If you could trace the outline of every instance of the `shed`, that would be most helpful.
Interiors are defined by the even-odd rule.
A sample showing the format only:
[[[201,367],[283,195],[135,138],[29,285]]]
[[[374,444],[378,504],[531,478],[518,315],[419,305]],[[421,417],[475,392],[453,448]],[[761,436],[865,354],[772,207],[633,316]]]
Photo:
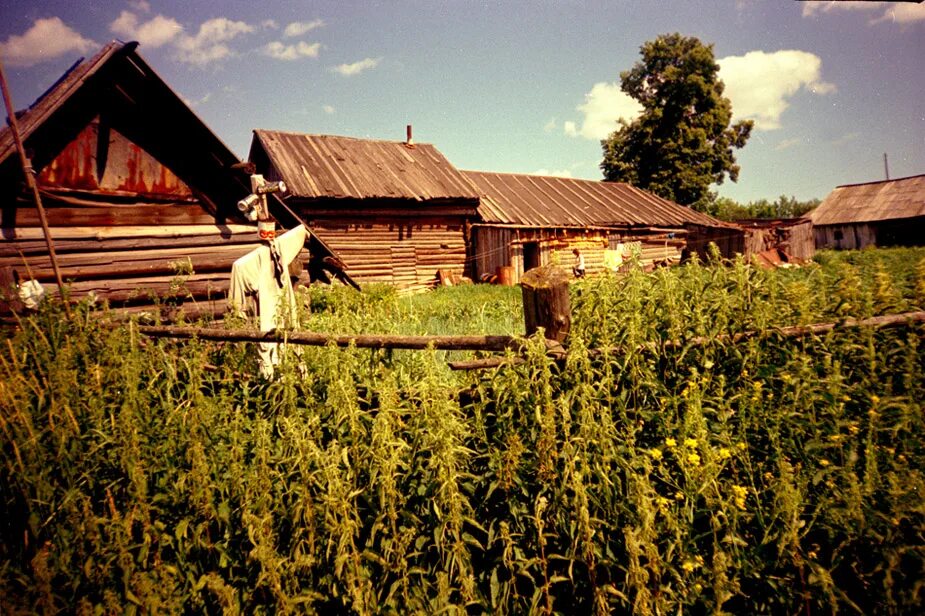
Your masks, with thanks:
[[[321,238],[335,250],[358,282],[382,282],[392,284],[405,291],[419,290],[436,284],[439,271],[456,276],[467,274],[468,224],[477,215],[478,195],[466,178],[431,144],[411,142],[410,135],[406,141],[392,141],[262,130],[255,130],[249,160],[270,180],[284,180],[289,188],[285,203],[299,214]]]
[[[514,283],[530,268],[556,261],[567,267],[572,261],[571,250],[578,247],[585,256],[587,271],[591,273],[618,266],[631,253],[636,252],[645,265],[680,261],[685,250],[701,251],[706,249],[707,235],[716,242],[726,241],[726,251],[742,250],[743,233],[741,229],[624,183],[521,174],[463,171],[479,192],[479,222],[473,225],[472,233],[476,275],[481,278],[494,275],[503,267],[512,267]]]
[[[137,53],[137,43],[112,42],[90,59],[79,61],[26,111],[17,114],[21,136],[35,170],[61,272],[74,300],[93,294],[115,305],[144,308],[166,299],[195,303],[190,312],[222,311],[233,261],[257,246],[255,227],[240,215],[235,203],[251,192],[249,178],[236,157]],[[54,274],[31,193],[25,192],[21,165],[9,127],[0,132],[0,283],[8,293],[16,277],[34,278],[54,290]],[[271,213],[286,227],[300,222],[280,201],[271,201]],[[312,238],[312,255],[320,258],[334,254],[316,238]],[[4,303],[0,310],[16,308],[15,301]]]
[[[799,218],[763,219],[744,219],[735,221],[746,230],[746,255],[759,255],[768,251],[775,251],[794,258],[799,262],[811,260],[815,253],[815,243],[812,221],[807,217]]]
[[[817,248],[858,249],[870,246],[925,245],[925,174],[897,179],[838,186],[808,216],[814,226],[815,244]]]

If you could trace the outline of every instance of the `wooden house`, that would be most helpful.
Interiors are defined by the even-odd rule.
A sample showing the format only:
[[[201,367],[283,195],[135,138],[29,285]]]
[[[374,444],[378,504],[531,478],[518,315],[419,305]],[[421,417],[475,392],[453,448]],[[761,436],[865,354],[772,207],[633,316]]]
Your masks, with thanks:
[[[62,276],[73,300],[93,295],[114,305],[144,308],[161,301],[185,302],[189,312],[221,312],[234,260],[256,247],[255,227],[238,212],[236,202],[250,193],[250,180],[238,159],[137,53],[137,43],[112,42],[90,59],[79,62],[28,109],[17,114],[19,131],[35,172]],[[0,284],[5,302],[0,311],[18,308],[11,290],[15,279],[36,279],[51,293],[57,289],[47,246],[31,191],[25,191],[22,165],[9,127],[0,132]],[[279,201],[271,199],[271,213],[287,228],[299,222]],[[332,254],[314,237],[314,251],[321,257]]]
[[[572,250],[577,247],[584,254],[587,273],[593,273],[616,267],[633,255],[649,266],[680,261],[684,252],[704,252],[709,241],[717,242],[728,256],[744,250],[744,234],[741,229],[624,183],[518,174],[463,171],[464,175],[476,186],[479,196],[479,221],[471,226],[476,277],[483,278],[504,273],[507,267],[513,282],[519,281],[524,271],[555,261],[567,269],[573,262]]]
[[[284,180],[289,190],[284,200],[344,262],[353,278],[359,282],[380,282],[393,284],[403,291],[419,290],[435,285],[439,271],[456,277],[467,273],[468,224],[477,216],[478,195],[464,176],[431,144],[411,142],[410,134],[406,141],[386,141],[263,130],[255,130],[249,159],[268,180]]]
[[[925,245],[925,174],[898,179],[838,186],[808,216],[813,224],[816,248],[858,249],[870,246]]]

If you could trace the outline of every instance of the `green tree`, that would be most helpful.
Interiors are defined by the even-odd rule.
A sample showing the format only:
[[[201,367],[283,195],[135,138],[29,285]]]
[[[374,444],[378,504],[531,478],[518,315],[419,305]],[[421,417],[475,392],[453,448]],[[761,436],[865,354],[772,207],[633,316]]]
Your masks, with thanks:
[[[642,114],[631,122],[621,121],[621,127],[601,142],[604,156],[601,165],[606,180],[627,182],[681,204],[704,210],[707,206],[710,185],[722,183],[727,174],[732,181],[737,181],[739,167],[735,162],[733,150],[744,146],[752,129],[752,121],[742,121],[730,126],[732,113],[730,100],[723,96],[724,84],[718,78],[719,67],[715,60],[712,45],[705,45],[699,39],[676,34],[662,35],[641,45],[642,60],[620,75],[622,90],[642,104]]]

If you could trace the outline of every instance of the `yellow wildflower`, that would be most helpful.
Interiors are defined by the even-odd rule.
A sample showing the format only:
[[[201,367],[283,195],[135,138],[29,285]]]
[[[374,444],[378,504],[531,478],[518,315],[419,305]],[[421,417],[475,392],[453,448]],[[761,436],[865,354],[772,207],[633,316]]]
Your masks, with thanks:
[[[648,454],[655,460],[660,460],[663,456],[662,451],[659,449],[655,448],[648,450]]]
[[[684,500],[684,494],[681,492],[679,491],[675,493],[674,498],[679,501]]]
[[[691,448],[695,448],[699,445],[696,439],[688,438],[684,441],[685,446]]]
[[[698,566],[698,564],[695,560],[689,559],[682,563],[681,567],[684,571],[689,573],[694,571]]]
[[[667,498],[659,496],[656,500],[657,505],[659,510],[663,512],[667,511],[670,502]]]
[[[819,464],[824,467],[826,467],[830,465],[830,461],[827,461],[829,460],[823,458],[819,460]]]
[[[701,460],[700,456],[696,453],[692,452],[687,457],[688,462],[695,466],[699,465],[699,464]]]
[[[850,424],[848,427],[849,432],[852,434],[857,434],[859,431],[859,427],[855,424]]]
[[[742,442],[738,442],[736,446],[740,451],[744,451],[748,448],[747,447],[746,443]]]
[[[873,394],[872,394],[870,398],[871,399],[871,403],[875,405],[880,401],[880,399],[877,395]]]
[[[748,488],[737,484],[732,486],[732,490],[736,506],[740,509],[745,509],[745,504],[748,493]]]
[[[701,592],[703,588],[702,584],[696,582],[693,586],[693,590],[697,593]]]
[[[728,448],[722,447],[721,447],[718,452],[720,459],[724,460],[728,459],[732,457],[732,453],[731,452]]]
[[[676,440],[673,438],[669,437],[665,439],[665,445],[670,448],[674,448],[677,444]]]

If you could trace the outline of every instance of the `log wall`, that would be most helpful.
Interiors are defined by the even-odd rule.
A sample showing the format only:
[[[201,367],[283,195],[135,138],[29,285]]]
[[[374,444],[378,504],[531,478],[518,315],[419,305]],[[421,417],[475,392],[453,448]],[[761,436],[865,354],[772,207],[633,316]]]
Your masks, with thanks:
[[[481,225],[473,228],[472,233],[474,247],[476,275],[479,280],[487,280],[497,275],[499,266],[513,266],[513,283],[518,283],[529,268],[525,254],[537,250],[539,261],[536,266],[557,265],[570,272],[575,260],[572,250],[578,248],[584,255],[587,274],[596,274],[605,271],[605,255],[608,250],[616,250],[621,243],[629,254],[630,244],[639,252],[642,265],[649,268],[663,261],[679,262],[685,244],[682,231],[677,238],[668,238],[665,234],[646,236],[637,232],[608,230],[552,229],[521,228]]]
[[[437,270],[444,270],[457,276],[466,275],[467,254],[464,225],[460,224],[433,222],[407,222],[347,223],[322,222],[316,220],[311,228],[338,256],[346,265],[349,275],[359,283],[385,283],[395,285],[402,292],[417,292],[437,285]]]
[[[72,298],[78,300],[92,294],[115,305],[150,306],[160,299],[172,298],[205,302],[223,301],[228,289],[232,262],[258,246],[254,227],[247,225],[216,225],[203,225],[76,227],[51,227],[60,270]],[[7,312],[18,307],[15,301],[10,301],[16,271],[22,279],[34,278],[42,283],[48,293],[57,293],[53,271],[41,228],[4,229],[0,236],[0,283],[4,296],[0,311]]]

